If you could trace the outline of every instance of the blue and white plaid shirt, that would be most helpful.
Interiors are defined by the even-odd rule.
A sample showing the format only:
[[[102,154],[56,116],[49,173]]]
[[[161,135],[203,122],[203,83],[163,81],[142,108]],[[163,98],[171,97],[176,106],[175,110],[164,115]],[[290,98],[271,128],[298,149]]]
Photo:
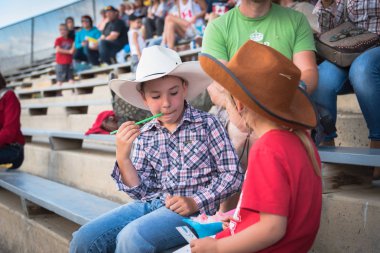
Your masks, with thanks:
[[[198,205],[200,212],[213,215],[217,210],[221,201],[241,189],[244,174],[238,164],[238,158],[224,128],[214,116],[196,109],[186,103],[186,108],[182,120],[174,132],[170,133],[167,129],[161,126],[157,119],[152,120],[141,128],[141,135],[135,140],[131,158],[140,179],[140,185],[131,188],[124,185],[116,162],[112,175],[115,180],[119,189],[126,192],[131,198],[147,201],[160,198],[163,202],[168,194],[173,195],[192,197]]]

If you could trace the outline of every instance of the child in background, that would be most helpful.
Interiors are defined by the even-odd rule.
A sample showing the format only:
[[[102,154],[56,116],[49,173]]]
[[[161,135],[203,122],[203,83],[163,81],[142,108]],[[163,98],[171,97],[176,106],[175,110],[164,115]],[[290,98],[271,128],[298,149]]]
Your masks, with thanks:
[[[132,81],[112,79],[108,85],[117,95],[136,107],[150,111],[154,115],[162,112],[163,115],[145,124],[141,129],[132,121],[125,122],[120,127],[116,136],[116,162],[112,176],[119,188],[135,200],[97,218],[84,225],[74,233],[69,252],[89,252],[94,248],[98,252],[158,252],[187,243],[175,227],[187,225],[182,218],[201,212],[210,215],[215,214],[219,207],[220,202],[240,190],[243,178],[243,174],[238,164],[238,159],[222,124],[212,115],[193,108],[188,102],[204,91],[211,81],[202,70],[198,61],[182,63],[178,54],[173,50],[157,46],[144,48],[136,73],[136,80]]]
[[[62,85],[63,82],[68,81],[72,84],[74,82],[73,77],[73,72],[72,61],[75,48],[74,47],[74,41],[68,37],[69,30],[65,24],[59,24],[59,30],[61,37],[56,38],[54,46],[56,50],[56,77],[58,85]]]
[[[234,214],[227,222],[228,227],[216,236],[216,239],[208,238],[195,240],[191,242],[192,253],[213,252],[230,252],[234,253],[247,252],[287,252],[307,253],[311,247],[318,231],[321,213],[322,191],[320,161],[317,150],[306,130],[315,127],[317,123],[316,112],[308,96],[299,86],[301,72],[292,62],[275,50],[250,40],[244,44],[227,65],[224,65],[210,55],[202,54],[198,57],[202,67],[213,79],[225,88],[230,100],[247,124],[259,138],[251,148],[249,158],[247,170],[240,199]]]
[[[133,14],[129,16],[130,29],[128,32],[128,37],[130,46],[131,62],[131,73],[135,73],[139,61],[141,57],[142,51],[145,46],[145,42],[143,37],[142,34],[141,27],[142,29],[142,18],[141,16],[137,16]]]

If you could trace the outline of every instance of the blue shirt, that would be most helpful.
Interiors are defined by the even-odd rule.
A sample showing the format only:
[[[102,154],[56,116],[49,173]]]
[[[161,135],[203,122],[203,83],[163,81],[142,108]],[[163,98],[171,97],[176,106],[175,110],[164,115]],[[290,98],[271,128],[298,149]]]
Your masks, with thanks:
[[[83,28],[76,33],[75,38],[75,48],[78,49],[82,47],[82,44],[81,44],[86,38],[86,36],[91,37],[95,39],[97,39],[101,36],[101,32],[95,27],[93,27],[89,30],[87,30]]]
[[[238,158],[222,124],[212,115],[198,110],[187,104],[182,120],[173,133],[161,126],[157,119],[152,120],[141,128],[141,133],[135,141],[131,159],[140,179],[140,185],[133,187],[127,187],[123,182],[116,162],[112,175],[121,191],[125,191],[132,198],[147,201],[160,198],[163,202],[168,194],[172,195],[192,197],[198,205],[200,212],[213,215],[218,209],[220,202],[240,189],[243,181],[243,173],[238,163]]]

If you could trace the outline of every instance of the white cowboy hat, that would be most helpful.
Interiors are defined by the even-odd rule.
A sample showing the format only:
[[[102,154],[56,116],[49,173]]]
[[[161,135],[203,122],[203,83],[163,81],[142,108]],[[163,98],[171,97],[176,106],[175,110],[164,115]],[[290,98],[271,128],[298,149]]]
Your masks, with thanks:
[[[177,76],[188,82],[188,90],[186,99],[189,101],[193,99],[205,90],[212,81],[202,69],[198,61],[182,62],[178,54],[174,50],[159,46],[151,46],[153,47],[144,48],[142,54],[141,58],[137,67],[135,80],[127,80],[115,79],[109,81],[109,87],[120,97],[129,103],[139,108],[150,110],[145,104],[139,90],[140,83],[156,79],[167,75]]]

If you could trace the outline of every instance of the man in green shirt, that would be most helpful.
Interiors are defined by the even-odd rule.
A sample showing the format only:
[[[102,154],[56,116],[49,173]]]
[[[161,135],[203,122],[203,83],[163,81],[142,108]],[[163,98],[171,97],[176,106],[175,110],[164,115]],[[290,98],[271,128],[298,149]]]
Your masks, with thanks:
[[[235,53],[246,41],[250,39],[256,42],[264,44],[277,50],[290,59],[301,71],[301,79],[307,92],[311,94],[316,88],[318,80],[318,74],[315,56],[315,47],[311,28],[306,18],[303,14],[288,8],[285,8],[271,2],[271,0],[241,0],[241,4],[220,17],[209,23],[205,31],[202,47],[202,52],[209,54],[216,58],[225,64],[232,58]],[[244,140],[248,138],[255,139],[246,135],[248,131],[238,112],[232,108],[227,108],[230,123],[226,126],[230,137],[240,158],[245,157],[245,152],[248,152],[249,148],[244,147],[248,142]],[[224,108],[226,107],[226,99],[222,87],[215,82],[208,87],[208,91],[214,104]],[[234,207],[236,199],[228,203],[224,203],[221,207],[222,212]]]

